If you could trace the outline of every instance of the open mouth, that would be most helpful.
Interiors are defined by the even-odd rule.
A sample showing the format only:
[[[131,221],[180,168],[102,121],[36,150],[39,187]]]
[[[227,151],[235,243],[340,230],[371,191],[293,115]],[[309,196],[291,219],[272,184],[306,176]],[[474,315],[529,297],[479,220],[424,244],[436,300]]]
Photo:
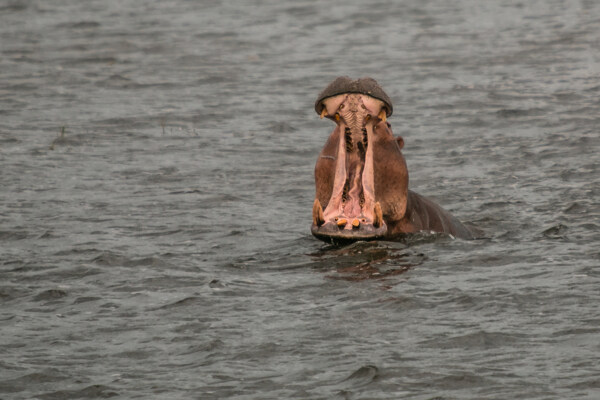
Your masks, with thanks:
[[[337,152],[335,159],[335,172],[331,196],[324,210],[317,198],[313,207],[313,219],[312,234],[323,240],[336,239],[350,241],[376,239],[384,236],[387,230],[380,204],[375,200],[374,183],[373,150],[369,143],[373,141],[375,127],[378,123],[385,122],[387,113],[386,104],[380,100],[365,94],[357,93],[345,93],[327,98],[321,101],[322,107],[320,115],[336,121],[339,136]]]

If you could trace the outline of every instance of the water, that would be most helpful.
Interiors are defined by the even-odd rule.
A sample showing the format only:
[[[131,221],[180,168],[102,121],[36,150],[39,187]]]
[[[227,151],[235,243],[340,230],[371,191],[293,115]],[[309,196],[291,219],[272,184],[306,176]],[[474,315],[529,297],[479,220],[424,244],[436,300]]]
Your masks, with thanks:
[[[273,1],[88,1],[1,1],[0,18],[0,399],[122,398],[127,399],[334,399],[600,399],[600,289],[600,171],[600,4],[593,1],[405,1],[401,2]],[[418,234],[404,243],[359,243],[343,249],[329,247],[310,236],[314,162],[333,125],[314,114],[313,103],[319,91],[338,75],[374,76],[394,101],[393,130],[404,137],[412,190],[434,199],[462,220],[476,224],[487,233],[484,240],[466,241]]]

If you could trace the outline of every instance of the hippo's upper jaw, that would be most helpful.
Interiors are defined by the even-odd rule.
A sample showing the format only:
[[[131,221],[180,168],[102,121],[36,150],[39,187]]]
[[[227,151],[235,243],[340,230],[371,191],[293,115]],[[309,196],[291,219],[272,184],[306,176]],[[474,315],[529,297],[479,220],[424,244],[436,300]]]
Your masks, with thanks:
[[[313,207],[313,222],[311,230],[314,236],[327,242],[342,243],[359,240],[392,239],[403,233],[409,233],[423,230],[447,233],[463,238],[473,238],[472,233],[455,218],[433,202],[408,190],[408,171],[401,150],[403,143],[402,138],[395,138],[386,119],[392,112],[391,100],[373,79],[365,78],[354,81],[346,77],[340,77],[331,83],[320,95],[315,104],[315,112],[335,122],[336,126],[321,152],[315,167],[316,198]]]
[[[321,117],[326,117],[336,122],[336,127],[319,157],[315,170],[317,193],[313,208],[313,218],[312,233],[321,240],[338,242],[384,238],[388,231],[388,227],[384,220],[382,206],[375,198],[377,162],[374,162],[374,153],[383,145],[396,146],[397,153],[400,157],[393,161],[400,162],[405,167],[404,160],[390,130],[385,122],[387,117],[391,112],[391,105],[388,98],[374,80],[366,79],[352,81],[347,78],[337,78],[321,95],[317,101],[315,108]],[[379,98],[371,97],[374,92]]]

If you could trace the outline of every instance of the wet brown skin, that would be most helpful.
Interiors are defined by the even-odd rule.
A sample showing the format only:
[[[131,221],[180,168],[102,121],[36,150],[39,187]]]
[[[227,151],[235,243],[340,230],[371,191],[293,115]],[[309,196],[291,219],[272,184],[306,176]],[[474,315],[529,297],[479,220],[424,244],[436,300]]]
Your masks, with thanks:
[[[426,198],[408,190],[408,170],[401,150],[404,144],[403,139],[394,137],[390,124],[385,121],[392,112],[391,101],[375,80],[366,77],[354,81],[347,77],[340,77],[333,81],[319,96],[315,104],[315,109],[318,114],[337,123],[320,154],[315,167],[316,198],[313,207],[313,224],[311,230],[314,236],[324,241],[338,244],[356,241],[377,239],[394,240],[405,234],[423,231],[445,233],[468,240],[475,237],[475,233],[438,205]]]

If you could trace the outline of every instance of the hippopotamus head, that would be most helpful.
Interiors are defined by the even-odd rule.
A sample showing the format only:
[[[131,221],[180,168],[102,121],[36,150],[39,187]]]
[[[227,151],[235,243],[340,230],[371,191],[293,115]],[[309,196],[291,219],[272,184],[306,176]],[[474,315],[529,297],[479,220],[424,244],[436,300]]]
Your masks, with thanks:
[[[408,174],[405,160],[401,152],[403,142],[401,138],[395,138],[386,120],[393,112],[391,100],[374,79],[368,78],[353,80],[347,77],[339,77],[323,90],[316,100],[315,111],[322,117],[332,120],[336,125],[319,156],[315,168],[316,196],[313,207],[313,221],[311,232],[319,239],[335,243],[385,238],[398,230],[398,225],[405,216],[408,196]]]

